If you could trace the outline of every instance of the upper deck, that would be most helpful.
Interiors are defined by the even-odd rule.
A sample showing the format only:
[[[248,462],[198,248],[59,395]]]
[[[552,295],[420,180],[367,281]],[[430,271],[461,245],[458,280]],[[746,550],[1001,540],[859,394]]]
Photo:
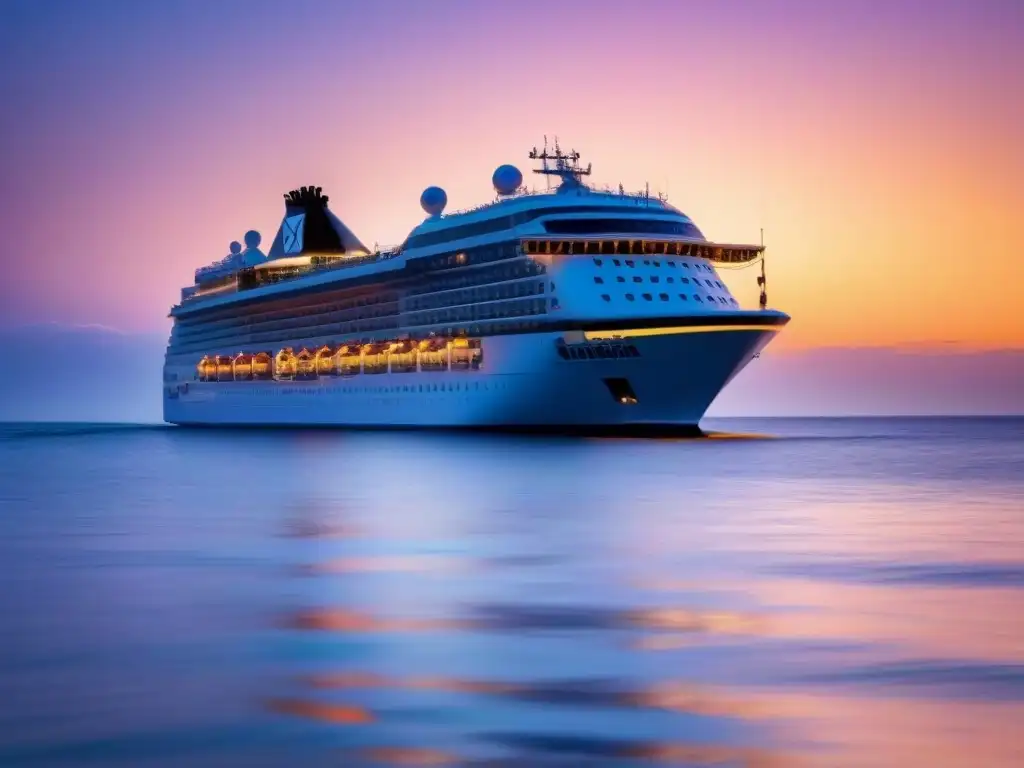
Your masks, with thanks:
[[[182,302],[171,309],[172,317],[216,307],[320,288],[326,284],[372,282],[415,269],[413,262],[484,245],[514,241],[523,254],[685,254],[716,262],[733,264],[754,261],[762,255],[762,246],[721,244],[708,241],[695,223],[662,196],[598,188],[581,182],[590,170],[578,167],[578,153],[563,154],[556,146],[555,152],[530,153],[545,165],[536,172],[558,177],[562,182],[552,190],[528,191],[523,187],[521,174],[511,166],[500,166],[493,178],[497,199],[470,209],[445,214],[446,194],[434,186],[425,191],[420,203],[429,216],[412,230],[400,246],[370,252],[326,207],[327,198],[317,188],[305,187],[286,196],[286,213],[268,256],[258,251],[259,235],[253,231],[246,235],[247,250],[242,254],[234,243],[231,256],[210,268],[196,271],[196,284],[182,291]]]

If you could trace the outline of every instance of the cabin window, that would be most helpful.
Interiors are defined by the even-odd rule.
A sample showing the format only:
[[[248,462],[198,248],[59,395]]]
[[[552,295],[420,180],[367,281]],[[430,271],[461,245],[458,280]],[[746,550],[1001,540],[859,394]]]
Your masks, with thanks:
[[[669,297],[667,293],[661,293],[660,295],[659,293],[659,298],[663,301],[668,301]]]
[[[668,277],[667,278],[667,282],[671,284],[672,283],[674,283],[674,277],[670,276]]]
[[[605,302],[610,302],[611,300],[610,295],[606,294],[602,294],[601,297]]]
[[[618,259],[613,259],[613,262],[614,266],[618,267],[621,266],[621,261]]]
[[[616,278],[618,282],[623,283],[625,282],[625,278],[622,276],[620,275],[616,277]]]
[[[625,260],[625,265],[630,268],[634,267],[634,261],[632,260]]]
[[[660,282],[660,277],[658,276],[652,276],[650,279],[652,283],[656,283]]]
[[[634,276],[633,278],[633,282],[636,283],[641,283],[643,279],[642,278],[641,276]]]
[[[625,294],[625,298],[629,301],[634,301],[635,299],[634,295],[630,293],[626,293],[628,294]]]
[[[698,294],[694,294],[693,297],[697,302],[702,303],[702,299],[701,298]]]
[[[684,301],[687,301],[688,299],[687,295],[683,294],[679,294],[679,298]]]
[[[599,276],[595,276],[593,281],[597,284],[602,284],[604,283],[603,278]]]
[[[594,264],[599,267],[602,266],[603,262],[601,259],[596,258],[594,259],[593,260]]]
[[[652,299],[652,295],[648,293],[643,293],[645,294],[642,294],[644,300],[649,301],[653,300]]]

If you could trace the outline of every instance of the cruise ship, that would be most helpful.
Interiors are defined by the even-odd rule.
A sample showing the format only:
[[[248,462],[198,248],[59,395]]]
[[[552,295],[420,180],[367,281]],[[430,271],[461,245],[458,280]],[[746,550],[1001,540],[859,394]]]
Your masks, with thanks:
[[[547,183],[542,191],[527,191],[519,168],[503,164],[493,173],[494,200],[469,210],[445,214],[447,195],[441,187],[428,187],[419,200],[427,216],[398,247],[369,249],[330,209],[321,187],[302,187],[286,194],[283,220],[266,254],[258,231],[248,231],[221,261],[200,269],[170,313],[173,323],[164,365],[164,419],[178,425],[448,428],[599,433],[699,433],[699,421],[722,388],[745,367],[789,320],[788,314],[767,307],[763,245],[710,242],[692,220],[661,196],[595,187],[577,153],[545,145],[528,153]],[[742,308],[719,275],[721,269],[759,265],[760,307]]]

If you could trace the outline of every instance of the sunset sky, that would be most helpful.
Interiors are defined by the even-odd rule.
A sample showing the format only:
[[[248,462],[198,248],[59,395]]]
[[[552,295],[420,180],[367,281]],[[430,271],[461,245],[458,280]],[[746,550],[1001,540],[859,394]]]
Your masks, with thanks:
[[[782,349],[877,346],[973,350],[1024,348],[1024,252],[1014,240],[1024,217],[1024,2],[937,0],[589,1],[496,3],[464,0],[343,2],[229,0],[157,2],[0,0],[0,141],[4,279],[0,283],[0,328],[43,322],[161,333],[169,328],[166,312],[196,267],[219,258],[250,227],[271,239],[283,213],[282,193],[302,183],[322,185],[336,211],[365,243],[395,244],[421,219],[418,196],[427,184],[445,186],[453,209],[490,199],[489,174],[503,161],[529,168],[526,152],[548,133],[594,162],[594,181],[663,191],[714,240],[755,242],[766,231],[770,303],[794,317],[776,344]],[[753,271],[726,274],[742,301],[757,305]]]

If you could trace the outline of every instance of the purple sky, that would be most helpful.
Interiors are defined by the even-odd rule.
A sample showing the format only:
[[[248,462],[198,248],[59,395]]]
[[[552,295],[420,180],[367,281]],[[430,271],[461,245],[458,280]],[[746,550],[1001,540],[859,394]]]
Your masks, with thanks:
[[[334,208],[366,243],[400,241],[419,220],[418,193],[430,183],[445,186],[453,209],[488,200],[490,171],[502,161],[526,166],[525,152],[547,132],[584,151],[598,182],[664,190],[713,240],[754,241],[766,230],[772,303],[795,317],[776,345],[781,349],[927,347],[932,354],[1024,348],[1024,263],[1016,243],[1024,201],[1024,3],[905,0],[717,2],[408,2],[112,1],[3,0],[0,4],[0,224],[3,228],[0,328],[26,324],[101,325],[123,332],[167,333],[167,310],[195,268],[225,255],[228,242],[254,227],[270,239],[281,217],[281,193],[299,184],[322,184]],[[751,275],[726,275],[739,298],[757,302]]]

